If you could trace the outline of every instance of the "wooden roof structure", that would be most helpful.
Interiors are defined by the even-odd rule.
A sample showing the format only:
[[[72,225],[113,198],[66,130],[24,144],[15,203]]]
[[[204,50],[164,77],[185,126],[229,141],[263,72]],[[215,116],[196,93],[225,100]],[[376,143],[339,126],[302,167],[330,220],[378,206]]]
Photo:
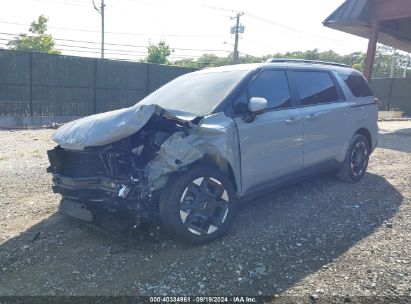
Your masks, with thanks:
[[[372,66],[374,61],[377,42],[411,53],[411,0],[347,0],[339,7],[327,18],[323,22],[324,26],[369,39],[369,44],[368,48],[364,74],[370,80],[372,72]]]

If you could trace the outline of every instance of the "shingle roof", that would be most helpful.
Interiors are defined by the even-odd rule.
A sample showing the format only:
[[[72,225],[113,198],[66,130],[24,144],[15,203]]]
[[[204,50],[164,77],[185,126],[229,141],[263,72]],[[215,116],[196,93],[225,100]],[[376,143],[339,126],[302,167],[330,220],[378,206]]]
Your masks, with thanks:
[[[332,23],[368,23],[369,25],[370,19],[368,6],[370,5],[368,0],[347,0],[328,17],[323,23],[325,25]]]
[[[327,18],[323,22],[324,26],[348,33],[368,39],[370,32],[371,16],[373,2],[381,0],[347,0],[339,7]],[[378,42],[407,52],[411,52],[411,34],[409,29],[411,28],[411,15],[409,18],[393,19],[382,21],[380,25],[380,30],[378,38]]]

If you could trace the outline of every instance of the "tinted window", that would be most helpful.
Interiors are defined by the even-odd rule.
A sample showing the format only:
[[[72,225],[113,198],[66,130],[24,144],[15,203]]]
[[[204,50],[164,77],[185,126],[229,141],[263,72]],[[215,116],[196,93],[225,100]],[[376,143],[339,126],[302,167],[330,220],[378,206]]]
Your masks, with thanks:
[[[350,75],[346,75],[340,74],[340,76],[345,82],[355,97],[362,97],[373,96],[373,94],[370,88],[365,80],[363,76],[359,75],[352,74]]]
[[[243,114],[248,113],[248,101],[247,90],[245,90],[237,99],[234,104],[234,114]]]
[[[271,71],[267,70],[260,73],[257,77],[252,83],[249,88],[248,94],[249,98],[254,97],[263,97],[267,99],[268,103],[268,107],[272,109],[281,107],[282,108],[291,106],[291,101],[290,92],[286,75],[284,71]]]
[[[324,103],[334,102],[339,100],[337,90],[332,78],[331,77],[328,72],[314,72],[297,71],[293,72],[295,81],[298,88],[300,99],[302,105],[308,105]]]

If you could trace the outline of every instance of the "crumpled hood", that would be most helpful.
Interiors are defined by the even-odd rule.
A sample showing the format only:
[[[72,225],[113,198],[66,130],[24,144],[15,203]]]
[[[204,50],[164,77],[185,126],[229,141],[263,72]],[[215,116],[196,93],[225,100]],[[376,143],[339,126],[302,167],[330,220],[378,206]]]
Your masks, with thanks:
[[[141,105],[137,104],[131,107],[93,115],[82,118],[68,123],[59,128],[53,135],[53,140],[65,149],[76,150],[82,150],[86,147],[99,146],[105,145],[125,138],[139,131],[150,119],[154,114],[169,119],[173,119],[182,122],[189,122],[194,120],[197,116],[191,113],[181,111],[165,109],[156,105]]]

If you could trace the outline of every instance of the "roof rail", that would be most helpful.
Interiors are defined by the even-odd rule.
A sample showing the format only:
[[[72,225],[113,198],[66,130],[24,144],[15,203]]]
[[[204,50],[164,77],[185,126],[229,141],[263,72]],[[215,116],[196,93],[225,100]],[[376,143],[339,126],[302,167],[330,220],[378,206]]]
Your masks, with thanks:
[[[294,63],[298,63],[317,64],[330,65],[344,67],[350,67],[350,66],[345,64],[339,63],[322,61],[314,60],[299,59],[289,58],[271,58],[266,61],[266,63],[288,63],[286,62]]]

